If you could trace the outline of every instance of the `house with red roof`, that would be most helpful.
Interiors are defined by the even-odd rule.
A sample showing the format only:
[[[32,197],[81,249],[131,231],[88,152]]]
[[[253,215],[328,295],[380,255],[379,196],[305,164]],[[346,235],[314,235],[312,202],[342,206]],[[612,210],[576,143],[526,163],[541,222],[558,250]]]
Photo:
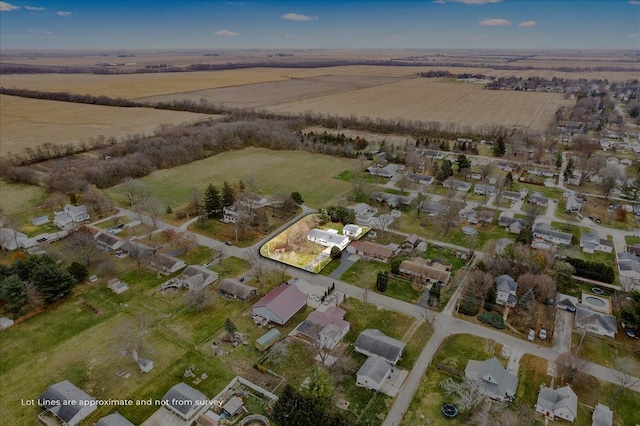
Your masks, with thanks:
[[[283,325],[289,321],[295,314],[305,307],[307,296],[294,285],[288,284],[282,284],[260,299],[252,308],[252,314],[263,318],[276,324]]]

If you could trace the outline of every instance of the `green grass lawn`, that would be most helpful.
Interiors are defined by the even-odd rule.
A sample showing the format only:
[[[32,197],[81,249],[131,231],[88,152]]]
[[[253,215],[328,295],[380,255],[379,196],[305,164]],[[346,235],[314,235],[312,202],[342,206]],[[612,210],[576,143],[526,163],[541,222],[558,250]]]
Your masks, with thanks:
[[[451,376],[447,373],[436,368],[439,363],[463,371],[469,359],[484,360],[494,357],[494,352],[499,354],[499,347],[490,347],[485,339],[476,336],[466,335],[453,335],[446,340],[436,353],[433,361],[428,368],[408,409],[403,417],[401,425],[410,426],[426,424],[427,419],[433,425],[465,425],[465,415],[460,415],[454,419],[445,419],[440,412],[443,402],[451,402],[452,398],[446,395],[444,390],[439,386],[440,382]]]
[[[391,276],[389,279],[386,291],[384,295],[398,299],[413,304],[417,303],[421,296],[422,292],[417,291],[412,288],[411,282],[406,280]]]
[[[631,245],[633,245],[640,244],[640,237],[628,236],[630,235],[626,236],[625,235],[625,240],[626,244]]]
[[[53,210],[45,205],[48,194],[45,189],[39,186],[19,183],[9,183],[0,178],[0,203],[4,214],[14,222],[9,224],[30,236],[34,236],[42,232],[48,232],[56,229],[51,223],[38,227],[31,226],[31,219],[47,214],[52,221],[53,219]]]
[[[640,377],[640,345],[634,340],[628,338],[620,328],[615,339],[598,336],[588,333],[584,334],[584,339],[582,330],[573,333],[572,342],[577,346],[582,340],[582,357],[598,364],[610,367],[614,367],[614,361],[619,357],[627,357],[635,360],[635,375]]]
[[[157,171],[141,179],[154,188],[155,195],[167,206],[171,206],[174,210],[187,204],[193,189],[202,195],[209,182],[220,188],[224,181],[233,182],[241,179],[246,183],[250,178],[254,179],[261,195],[289,194],[294,191],[300,192],[307,206],[318,207],[328,204],[351,189],[351,183],[332,178],[346,169],[353,169],[357,164],[357,160],[297,151],[278,151],[252,147],[240,150],[225,152],[206,159],[169,169]],[[123,205],[128,201],[118,185],[109,189],[107,193]]]
[[[221,281],[222,278],[231,277],[235,277],[249,270],[250,269],[250,265],[246,260],[235,257],[230,257],[228,258],[224,258],[220,261],[210,266],[209,270],[210,269],[218,273]]]
[[[324,267],[320,273],[321,275],[328,276],[336,270],[341,264],[342,263],[340,259],[333,259]]]
[[[340,306],[347,311],[345,320],[351,322],[351,327],[350,332],[343,338],[349,343],[354,343],[361,332],[369,328],[378,329],[389,336],[401,340],[411,325],[413,320],[402,314],[384,309],[378,308],[370,303],[366,305],[360,300],[354,298],[350,298]]]
[[[390,265],[385,263],[365,259],[361,258],[356,262],[346,271],[341,275],[341,280],[360,287],[369,286],[370,290],[374,288],[378,272],[382,272],[389,271]]]
[[[536,403],[541,383],[550,386],[551,382],[551,377],[547,375],[547,369],[548,361],[530,354],[524,354],[520,360],[518,373],[519,383],[515,398],[517,402],[532,406]]]
[[[366,171],[361,171],[357,172],[353,170],[344,170],[339,173],[333,176],[335,179],[344,181],[349,182],[356,180],[360,180],[368,183],[381,184],[387,183],[388,179],[380,176],[375,176],[365,172]]]
[[[591,411],[590,407],[594,407],[599,403],[606,405],[614,412],[614,425],[619,424],[625,426],[633,426],[637,424],[640,411],[640,399],[637,392],[629,390],[620,391],[619,386],[615,384],[601,381],[589,375],[583,382],[573,388],[579,398],[578,414],[574,424],[581,426],[592,426]]]

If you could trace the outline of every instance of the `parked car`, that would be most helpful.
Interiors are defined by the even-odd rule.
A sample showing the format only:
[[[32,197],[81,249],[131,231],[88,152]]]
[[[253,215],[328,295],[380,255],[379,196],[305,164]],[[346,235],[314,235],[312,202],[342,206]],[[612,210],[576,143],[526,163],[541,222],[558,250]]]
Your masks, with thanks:
[[[624,331],[627,336],[633,339],[638,339],[634,330],[629,328],[626,328]]]
[[[227,241],[226,243],[225,241],[225,245],[230,246],[232,246],[233,245],[231,241]]]
[[[529,341],[534,341],[535,337],[535,331],[532,329],[530,329],[527,337]]]
[[[541,329],[539,333],[539,335],[540,339],[545,340],[547,337],[547,333],[546,329]]]

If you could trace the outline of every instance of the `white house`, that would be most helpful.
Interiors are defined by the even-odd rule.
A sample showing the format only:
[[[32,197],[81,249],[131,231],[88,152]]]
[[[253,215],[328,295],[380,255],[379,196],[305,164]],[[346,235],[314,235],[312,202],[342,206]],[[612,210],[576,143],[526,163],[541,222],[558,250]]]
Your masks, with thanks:
[[[26,234],[20,232],[10,228],[0,228],[0,246],[6,250],[15,250],[19,248],[26,248],[28,238]]]
[[[225,206],[223,209],[223,215],[222,222],[227,223],[236,223],[236,222],[238,218],[238,212],[237,207],[235,204],[230,206]]]
[[[362,227],[352,224],[348,224],[344,226],[343,230],[343,234],[353,238],[358,238],[363,231]]]
[[[326,247],[330,247],[337,246],[341,251],[346,248],[350,241],[349,237],[345,235],[339,235],[337,231],[332,229],[327,230],[315,229],[309,230],[309,232],[307,236],[307,240],[321,245]]]
[[[40,396],[38,400],[44,410],[39,416],[45,424],[50,424],[45,421],[48,412],[56,417],[65,425],[74,426],[80,422],[96,410],[95,399],[79,388],[67,380],[55,384],[46,389],[44,393]]]
[[[580,245],[582,251],[588,253],[592,254],[596,251],[599,251],[607,253],[611,253],[613,250],[613,242],[605,239],[601,239],[596,232],[590,232],[581,234]]]
[[[549,225],[545,223],[540,222],[533,225],[533,236],[554,244],[570,245],[572,240],[572,234],[554,230]]]
[[[513,278],[505,274],[500,276],[495,279],[497,295],[496,293],[496,304],[501,305],[505,305],[512,307],[517,303],[518,299],[516,294],[517,290],[518,284]]]
[[[617,332],[617,321],[615,316],[609,315],[594,311],[580,304],[578,304],[576,308],[576,314],[575,318],[577,327],[585,329],[592,333],[613,338]]]
[[[351,324],[343,319],[346,311],[336,306],[332,306],[322,312],[317,310],[310,313],[308,317],[293,330],[291,334],[297,336],[303,340],[330,350],[334,348],[348,332]]]
[[[79,223],[90,219],[90,215],[88,214],[86,206],[83,205],[75,206],[68,204],[66,204],[62,212],[55,212],[54,215],[55,217],[53,222],[57,226],[61,228],[70,223]]]
[[[573,423],[576,417],[577,413],[578,398],[574,391],[568,386],[556,389],[549,388],[545,386],[541,386],[538,398],[536,404],[536,411],[552,420],[558,417]]]
[[[393,367],[383,359],[375,356],[370,356],[365,362],[358,371],[356,375],[356,385],[369,389],[375,390],[377,391],[381,389],[384,382],[390,375]]]

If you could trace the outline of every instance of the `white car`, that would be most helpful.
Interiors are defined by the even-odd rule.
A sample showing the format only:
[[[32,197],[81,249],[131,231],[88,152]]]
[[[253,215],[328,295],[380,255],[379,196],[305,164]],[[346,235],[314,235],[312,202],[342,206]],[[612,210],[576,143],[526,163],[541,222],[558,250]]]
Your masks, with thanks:
[[[541,329],[539,333],[539,335],[540,339],[545,340],[547,337],[547,333],[546,329]]]
[[[527,337],[529,341],[534,341],[535,335],[535,331],[532,329],[530,329]]]

